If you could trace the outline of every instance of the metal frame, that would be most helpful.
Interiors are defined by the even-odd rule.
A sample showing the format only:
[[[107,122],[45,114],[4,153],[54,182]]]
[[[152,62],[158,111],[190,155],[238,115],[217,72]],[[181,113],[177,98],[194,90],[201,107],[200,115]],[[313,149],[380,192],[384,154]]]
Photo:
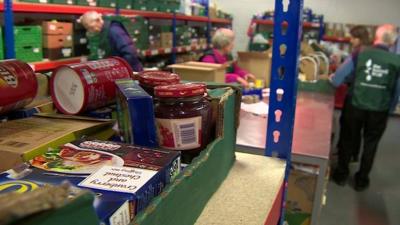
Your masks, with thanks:
[[[296,102],[297,93],[298,61],[300,50],[300,40],[302,32],[303,0],[295,1],[290,2],[285,13],[283,0],[275,0],[273,53],[271,73],[271,79],[268,122],[267,137],[265,155],[270,156],[275,156],[286,160],[287,164],[285,174],[285,186],[287,186],[291,163],[291,155]],[[281,210],[280,224],[284,223],[285,204],[286,200],[287,192],[285,187]],[[283,31],[284,23],[287,23],[286,32]],[[287,49],[281,54],[282,48]],[[281,117],[277,114],[281,111]]]

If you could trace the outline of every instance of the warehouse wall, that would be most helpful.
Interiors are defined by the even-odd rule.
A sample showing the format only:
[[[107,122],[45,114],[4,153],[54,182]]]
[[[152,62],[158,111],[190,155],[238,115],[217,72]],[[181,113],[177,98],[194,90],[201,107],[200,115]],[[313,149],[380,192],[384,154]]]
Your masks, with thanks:
[[[304,0],[305,7],[310,7],[316,13],[325,15],[325,20],[329,22],[351,23],[364,24],[371,24],[392,23],[400,26],[400,0]],[[236,50],[245,50],[247,46],[248,40],[246,33],[251,18],[253,14],[273,9],[275,0],[214,0],[220,7],[222,9],[234,15],[233,29],[237,32],[236,45]]]

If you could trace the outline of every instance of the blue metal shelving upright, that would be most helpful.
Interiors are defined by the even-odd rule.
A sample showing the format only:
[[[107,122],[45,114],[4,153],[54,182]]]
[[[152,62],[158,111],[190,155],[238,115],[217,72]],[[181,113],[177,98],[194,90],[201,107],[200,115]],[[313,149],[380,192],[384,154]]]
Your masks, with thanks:
[[[265,155],[278,157],[287,161],[285,176],[285,188],[287,183],[291,165],[291,157],[293,133],[295,114],[297,91],[298,69],[298,59],[300,51],[300,42],[302,34],[302,27],[303,0],[291,1],[288,5],[284,6],[284,2],[289,2],[288,0],[275,0],[273,57],[272,60],[270,93],[268,123],[266,148]],[[285,189],[283,196],[280,224],[284,223],[284,208],[286,197],[286,188]],[[289,25],[283,30],[285,22]]]
[[[5,58],[8,59],[15,58],[14,37],[14,22],[13,17],[12,0],[4,0],[3,5],[4,3],[4,32],[5,42],[3,42],[8,44],[5,44]]]

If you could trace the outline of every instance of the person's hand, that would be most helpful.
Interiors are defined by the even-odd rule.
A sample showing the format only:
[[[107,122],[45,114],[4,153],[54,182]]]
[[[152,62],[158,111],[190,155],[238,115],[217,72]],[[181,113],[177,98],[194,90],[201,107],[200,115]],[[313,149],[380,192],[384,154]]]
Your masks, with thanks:
[[[244,79],[240,77],[238,77],[237,80],[237,82],[241,84],[244,88],[249,88],[249,84],[246,79]]]
[[[252,74],[249,73],[245,75],[245,77],[247,81],[251,81],[255,82],[256,81],[256,77]]]

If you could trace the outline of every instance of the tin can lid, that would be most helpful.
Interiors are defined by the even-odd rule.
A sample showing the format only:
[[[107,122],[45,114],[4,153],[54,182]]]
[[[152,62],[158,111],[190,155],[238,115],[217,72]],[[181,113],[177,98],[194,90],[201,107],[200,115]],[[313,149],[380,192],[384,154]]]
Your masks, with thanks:
[[[180,82],[180,78],[178,74],[168,72],[160,71],[144,71],[139,73],[139,77],[138,77],[140,84],[143,84],[155,87],[155,86],[168,85],[177,84]]]
[[[84,106],[85,99],[85,95],[84,86],[79,75],[72,69],[68,67],[64,66],[56,70],[52,75],[50,83],[50,86],[52,98],[55,105],[58,110],[65,114],[77,114],[81,111]]]
[[[155,87],[155,96],[162,98],[175,97],[187,97],[203,95],[205,94],[207,90],[206,88],[206,84],[202,83],[185,83],[183,84],[177,84],[173,85],[159,86]]]

